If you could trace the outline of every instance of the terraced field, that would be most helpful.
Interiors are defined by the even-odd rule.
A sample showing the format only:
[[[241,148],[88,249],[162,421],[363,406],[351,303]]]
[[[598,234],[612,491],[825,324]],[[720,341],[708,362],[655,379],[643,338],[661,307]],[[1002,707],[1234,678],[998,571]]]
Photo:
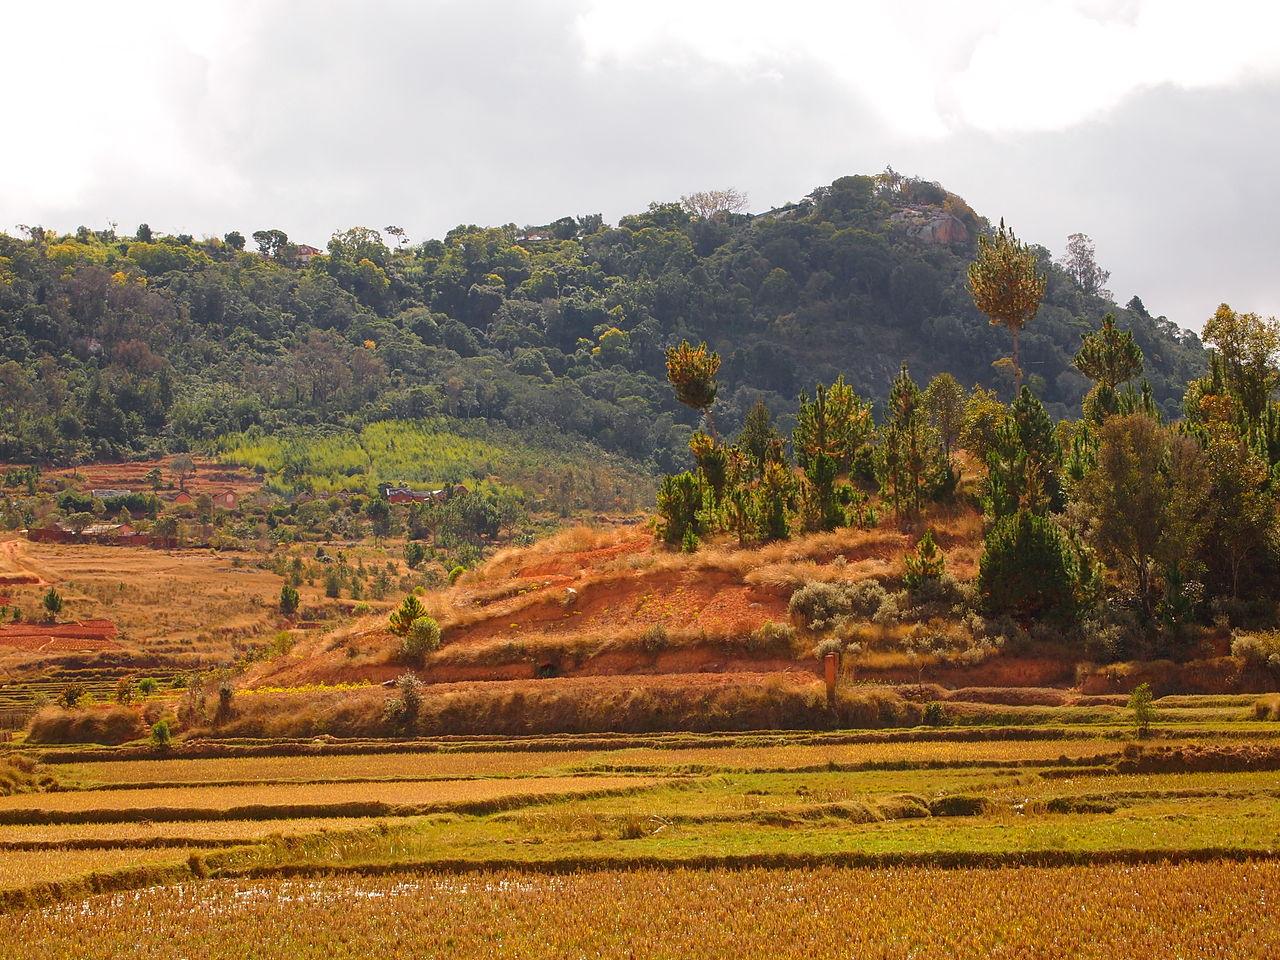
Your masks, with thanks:
[[[229,931],[260,922],[287,956],[310,956],[288,931],[311,931],[315,905],[350,901],[354,925],[319,921],[312,942],[334,952],[351,946],[395,904],[420,957],[441,944],[418,925],[455,924],[449,956],[480,955],[482,917],[504,944],[524,944],[530,956],[580,952],[616,956],[622,941],[598,940],[588,906],[566,902],[558,908],[578,928],[540,925],[520,910],[496,919],[481,891],[525,890],[536,898],[575,897],[609,884],[619,902],[639,905],[671,885],[688,891],[692,916],[652,912],[658,956],[722,956],[733,944],[753,956],[742,936],[797,937],[801,915],[774,903],[811,903],[813,943],[823,942],[828,907],[814,908],[821,876],[853,936],[863,936],[859,890],[906,890],[907,879],[935,891],[941,905],[934,921],[879,930],[875,956],[1056,956],[1046,944],[1096,957],[1128,956],[1129,935],[1113,917],[1137,910],[1148,883],[1188,898],[1211,875],[1221,889],[1243,889],[1243,901],[1207,900],[1195,909],[1224,929],[1247,918],[1237,911],[1260,883],[1274,883],[1280,840],[1280,724],[1250,722],[1239,705],[1193,702],[1168,710],[1153,740],[1139,744],[1109,723],[814,733],[606,735],[390,742],[214,742],[181,746],[167,757],[136,747],[27,751],[62,790],[0,797],[0,913],[0,958],[11,936],[52,936],[66,956],[79,955],[64,902],[102,921],[97,956],[127,956],[130,918],[143,909],[160,925],[199,927],[208,914],[223,918],[206,939],[163,938],[156,956],[237,957]],[[1019,890],[1040,889],[1042,898],[1070,896],[1101,932],[1090,942],[1037,932],[1031,952],[986,939],[959,907],[956,883],[981,895],[1015,879]],[[1162,915],[1147,926],[1162,946],[1196,957],[1207,928]],[[739,926],[724,897],[739,897],[742,910],[766,910],[776,927]],[[1262,949],[1271,935],[1244,926],[1238,942]],[[1209,722],[1198,715],[1203,709],[1233,709],[1232,719]],[[1035,914],[1014,932],[1025,932],[1049,921]],[[258,907],[287,894],[268,920]],[[708,939],[690,943],[695,917]],[[418,892],[411,907],[397,898],[401,889]],[[1109,878],[1109,893],[1080,877]],[[122,892],[157,885],[165,892]]]

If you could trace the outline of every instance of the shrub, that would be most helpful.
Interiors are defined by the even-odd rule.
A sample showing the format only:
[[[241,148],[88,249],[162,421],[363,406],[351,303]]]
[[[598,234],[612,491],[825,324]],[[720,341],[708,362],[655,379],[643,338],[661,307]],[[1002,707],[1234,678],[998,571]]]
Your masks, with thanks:
[[[234,689],[229,681],[224,680],[219,686],[219,698],[214,720],[215,725],[221,725],[233,717],[233,703]]]
[[[464,575],[466,571],[465,567],[456,564],[450,571],[448,577],[449,582],[451,585],[457,582],[460,577]]]
[[[876,611],[872,616],[872,621],[881,626],[891,626],[900,622],[902,616],[897,597],[892,594],[886,594]]]
[[[801,626],[814,631],[833,630],[838,619],[850,613],[852,605],[848,591],[843,585],[820,581],[812,581],[803,585],[792,594],[787,608],[793,619],[798,620]]]
[[[879,610],[881,606],[889,595],[879,581],[872,579],[868,579],[856,583],[846,588],[848,595],[852,612],[867,619],[872,618]]]
[[[936,580],[941,577],[945,569],[945,558],[937,547],[931,530],[927,530],[918,542],[916,551],[905,558],[905,582],[908,589],[914,592],[925,586],[928,582]]]
[[[832,654],[841,655],[844,650],[844,644],[840,639],[834,638],[826,638],[817,644],[814,649],[814,654],[818,660],[823,661],[827,655]]]
[[[29,728],[28,743],[94,743],[114,745],[139,739],[147,734],[141,713],[136,708],[114,705],[104,709],[78,710],[45,710],[34,717]]]
[[[425,559],[426,553],[425,549],[422,543],[417,541],[409,541],[404,548],[404,558],[407,566],[411,569],[417,569]]]
[[[648,653],[657,653],[666,649],[670,646],[670,638],[665,627],[660,624],[653,624],[643,631],[639,638],[639,648]]]
[[[135,688],[132,681],[127,677],[122,677],[117,682],[115,693],[115,699],[117,703],[124,704],[128,704],[134,699],[135,693]]]
[[[340,597],[342,580],[340,573],[335,569],[330,569],[325,573],[324,586],[325,597],[334,598]]]
[[[701,488],[695,476],[687,471],[679,474],[664,476],[657,492],[658,534],[670,546],[683,545],[689,532],[696,537],[699,533],[698,512],[702,505]]]
[[[164,750],[168,748],[172,739],[172,732],[169,723],[166,719],[160,719],[152,726],[150,736],[151,742],[153,746],[160,750]]]
[[[427,610],[415,594],[409,594],[402,602],[401,606],[390,614],[388,622],[390,631],[402,637],[407,637],[414,624],[418,620],[427,616]]]
[[[397,678],[395,685],[399,695],[387,701],[383,714],[384,720],[394,726],[411,727],[416,721],[422,708],[422,682],[411,673],[406,673]]]
[[[948,720],[943,704],[937,701],[930,701],[925,705],[922,717],[923,724],[930,726],[943,726],[947,724]]]
[[[64,602],[62,597],[55,587],[51,586],[42,598],[42,606],[45,612],[47,618],[50,622],[54,621],[64,608]]]
[[[1085,604],[1097,578],[1090,561],[1057,523],[1026,511],[1020,511],[996,522],[987,535],[979,564],[978,591],[985,609],[994,614],[1006,613],[1026,621],[1042,616],[1069,617]]]
[[[1254,712],[1256,720],[1280,721],[1280,694],[1275,693],[1259,698],[1254,705]]]
[[[781,654],[787,654],[791,652],[795,636],[795,629],[791,624],[772,621],[767,621],[751,633],[747,639],[747,648],[754,652],[771,652]]]
[[[300,603],[300,598],[298,590],[292,584],[287,583],[282,586],[279,602],[279,609],[281,614],[286,617],[292,617],[298,610]]]
[[[158,690],[158,683],[156,679],[152,678],[144,678],[138,682],[138,691],[142,696],[147,697],[154,695]]]
[[[1273,631],[1268,633],[1238,633],[1234,635],[1231,644],[1232,656],[1245,660],[1247,665],[1254,668],[1267,668],[1280,673],[1280,632]]]
[[[401,641],[399,649],[400,657],[404,662],[421,665],[428,654],[438,649],[441,643],[441,630],[436,620],[426,615],[414,619]]]
[[[88,696],[88,689],[83,683],[73,682],[66,685],[59,695],[58,700],[59,705],[67,709],[73,709],[82,703]]]
[[[1133,690],[1128,701],[1128,706],[1132,713],[1137,734],[1140,739],[1148,736],[1152,724],[1156,719],[1156,714],[1153,704],[1153,695],[1149,683],[1142,683]]]

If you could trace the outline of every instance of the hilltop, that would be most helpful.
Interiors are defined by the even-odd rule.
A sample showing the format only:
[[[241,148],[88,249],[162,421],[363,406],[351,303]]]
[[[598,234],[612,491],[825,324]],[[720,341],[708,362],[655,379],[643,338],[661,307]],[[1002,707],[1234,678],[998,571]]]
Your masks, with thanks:
[[[965,269],[988,222],[937,183],[883,176],[846,176],[790,205],[757,215],[720,210],[697,215],[677,202],[657,203],[610,226],[599,215],[563,218],[542,226],[456,227],[443,238],[416,243],[361,227],[335,233],[322,252],[271,229],[210,239],[156,235],[144,224],[131,236],[84,227],[66,236],[36,228],[24,239],[0,235],[0,417],[0,460],[62,464],[211,448],[229,434],[360,430],[369,422],[447,417],[476,426],[506,425],[539,446],[541,436],[588,442],[653,470],[684,465],[692,416],[671,398],[664,381],[663,348],[681,339],[705,340],[725,358],[724,379],[736,388],[716,401],[716,421],[733,430],[760,397],[786,422],[801,389],[841,373],[864,396],[882,399],[902,359],[922,381],[939,370],[1010,393],[1007,376],[991,364],[1007,353],[1007,338],[975,310],[965,286]],[[1203,372],[1206,357],[1197,337],[1150,313],[1136,297],[1124,308],[1087,291],[1037,247],[1049,283],[1044,302],[1022,341],[1028,380],[1054,416],[1073,414],[1088,385],[1069,363],[1085,334],[1108,309],[1140,344],[1156,402],[1166,415],[1176,414],[1187,381]]]

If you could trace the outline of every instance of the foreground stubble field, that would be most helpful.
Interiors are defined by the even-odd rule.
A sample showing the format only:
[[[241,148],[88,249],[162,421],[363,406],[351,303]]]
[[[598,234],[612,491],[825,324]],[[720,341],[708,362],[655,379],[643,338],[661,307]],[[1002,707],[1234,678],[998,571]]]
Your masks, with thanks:
[[[923,960],[975,958],[1115,960],[1146,956],[1235,959],[1271,957],[1280,949],[1280,925],[1273,922],[1274,900],[1280,893],[1280,863],[1212,863],[1164,865],[949,870],[933,868],[882,869],[605,871],[564,876],[544,876],[505,872],[450,876],[427,873],[399,873],[298,880],[219,881],[111,895],[0,918],[0,958],[26,957],[32,943],[50,960],[145,955],[157,960],[398,958],[610,958],[849,957]]]
[[[1129,957],[1147,943],[1154,956],[1259,957],[1278,947],[1264,910],[1280,895],[1280,727],[1237,720],[1213,728],[1169,718],[1152,749],[1174,761],[1136,773],[1137,750],[1119,730],[1096,725],[963,731],[918,730],[892,734],[777,734],[533,738],[527,742],[439,740],[390,745],[336,742],[301,745],[230,742],[206,746],[233,756],[163,758],[137,748],[35,753],[63,790],[1,798],[0,835],[0,957],[27,956],[22,945],[40,942],[44,956],[222,957],[551,956],[740,957]]]

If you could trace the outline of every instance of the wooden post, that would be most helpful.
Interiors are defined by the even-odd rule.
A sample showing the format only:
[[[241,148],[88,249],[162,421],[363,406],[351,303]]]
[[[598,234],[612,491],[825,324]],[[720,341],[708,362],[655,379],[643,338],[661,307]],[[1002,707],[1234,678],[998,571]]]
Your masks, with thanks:
[[[827,652],[824,657],[824,672],[828,701],[834,703],[838,674],[839,655],[834,652]]]

